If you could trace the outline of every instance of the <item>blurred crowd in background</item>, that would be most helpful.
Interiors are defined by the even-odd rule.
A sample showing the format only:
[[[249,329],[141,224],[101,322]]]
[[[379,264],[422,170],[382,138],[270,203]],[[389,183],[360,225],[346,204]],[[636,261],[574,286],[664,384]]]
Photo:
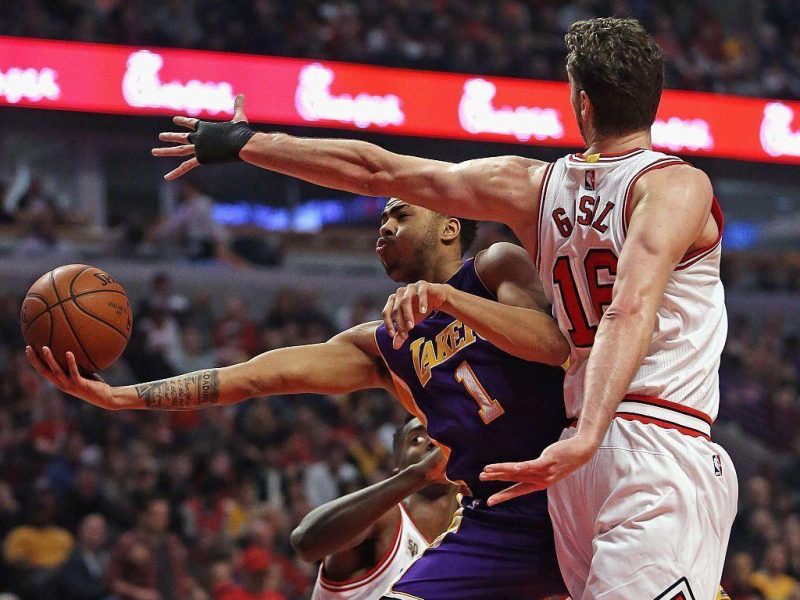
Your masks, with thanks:
[[[733,3],[714,0],[579,0],[565,3],[555,0],[178,0],[144,0],[130,3],[123,0],[29,0],[0,3],[0,34],[100,42],[172,46],[370,63],[393,66],[544,79],[565,79],[563,35],[569,25],[579,19],[610,15],[638,17],[654,34],[668,56],[668,87],[786,98],[800,98],[800,14],[794,0],[744,0]]]
[[[107,412],[60,394],[27,368],[16,323],[17,297],[1,301],[0,360],[0,535],[2,555],[0,590],[35,600],[163,599],[290,600],[308,597],[318,567],[298,561],[288,545],[290,531],[310,509],[392,474],[391,436],[404,419],[404,410],[381,390],[338,396],[296,396],[254,400],[230,407],[191,412]],[[146,300],[138,304],[136,333],[123,359],[103,374],[112,383],[131,383],[239,361],[274,347],[323,341],[342,328],[376,317],[378,299],[366,298],[329,315],[321,311],[311,291],[281,290],[267,314],[250,317],[245,301],[230,297],[222,314],[210,314],[205,298],[190,299],[172,288],[167,274],[156,276]]]
[[[307,597],[317,569],[296,559],[287,542],[291,531],[311,508],[390,475],[393,430],[403,422],[404,410],[381,390],[338,396],[292,396],[251,400],[234,406],[191,412],[107,412],[65,396],[50,387],[27,366],[17,322],[19,298],[7,297],[0,301],[0,534],[2,541],[2,589],[11,590],[20,598],[79,600],[126,599],[250,599],[293,600]],[[798,376],[800,372],[800,341],[778,317],[759,327],[746,318],[734,317],[721,371],[722,397],[720,423],[737,428],[737,445],[757,447],[748,464],[739,465],[741,506],[732,538],[725,585],[736,600],[797,600],[800,596],[800,452]],[[346,327],[378,317],[383,298],[366,297],[327,313],[312,290],[280,290],[265,314],[255,315],[243,298],[229,297],[220,312],[212,311],[206,295],[190,298],[174,288],[168,274],[159,274],[136,308],[136,332],[122,360],[104,374],[111,384],[127,384],[245,360],[257,353],[286,345],[320,342]]]

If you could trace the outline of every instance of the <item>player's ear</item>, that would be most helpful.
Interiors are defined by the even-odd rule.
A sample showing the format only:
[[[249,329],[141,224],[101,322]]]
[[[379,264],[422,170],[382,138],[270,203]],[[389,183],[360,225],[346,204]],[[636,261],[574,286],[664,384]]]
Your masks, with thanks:
[[[459,239],[461,226],[459,219],[452,217],[446,217],[441,234],[442,241],[449,244]]]
[[[579,100],[580,112],[582,120],[586,123],[593,123],[593,107],[590,99],[587,93],[583,90],[581,90],[579,96]]]

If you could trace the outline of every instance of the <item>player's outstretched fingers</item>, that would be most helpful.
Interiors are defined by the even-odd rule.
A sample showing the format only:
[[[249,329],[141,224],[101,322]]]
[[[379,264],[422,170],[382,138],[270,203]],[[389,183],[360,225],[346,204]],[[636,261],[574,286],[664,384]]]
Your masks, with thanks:
[[[520,496],[528,494],[545,488],[545,486],[529,483],[518,483],[489,497],[487,503],[490,507]]]
[[[548,475],[550,461],[541,457],[534,460],[521,462],[497,463],[485,466],[479,477],[483,481],[509,481],[535,483],[542,483]]]
[[[184,144],[188,144],[188,136],[191,135],[187,132],[161,132],[158,137],[160,141]]]
[[[159,147],[151,149],[154,156],[186,156],[195,154],[195,144],[185,144],[171,147]]]
[[[177,168],[171,171],[164,176],[164,179],[169,181],[174,180],[178,178],[200,165],[196,157],[190,159],[185,161]]]
[[[241,122],[248,122],[247,118],[244,111],[245,95],[240,93],[236,96],[234,104],[234,116],[232,122],[236,123]]]
[[[192,130],[196,130],[199,119],[180,116],[173,117],[173,122],[177,125],[182,126],[188,128]]]
[[[56,381],[60,385],[64,385],[68,379],[62,368],[56,360],[51,350],[48,346],[43,346],[41,351],[45,362],[52,375],[51,379]]]
[[[392,315],[392,311],[394,306],[395,294],[391,294],[388,298],[386,303],[382,312],[382,318],[387,330],[387,333],[393,338],[396,334],[396,330],[394,325],[394,321]]]
[[[78,367],[77,362],[74,355],[71,351],[67,351],[66,356],[67,364],[69,372],[69,376],[73,383],[79,383],[83,378],[80,373]]]

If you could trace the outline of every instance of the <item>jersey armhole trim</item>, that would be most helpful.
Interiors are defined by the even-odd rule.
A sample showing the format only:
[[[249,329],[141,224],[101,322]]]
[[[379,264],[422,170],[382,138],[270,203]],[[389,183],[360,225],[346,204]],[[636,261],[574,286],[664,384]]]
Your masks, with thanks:
[[[496,301],[497,297],[495,293],[493,293],[485,283],[481,277],[478,271],[477,265],[478,257],[484,254],[488,249],[487,248],[478,252],[471,260],[473,261],[472,268],[475,275],[478,281],[487,293]]]
[[[677,266],[675,270],[683,270],[697,263],[708,255],[721,243],[724,226],[724,216],[720,205],[716,197],[712,197],[711,215],[714,219],[718,228],[718,233],[716,239],[710,244],[686,254]]]
[[[320,567],[319,576],[320,585],[327,590],[337,592],[349,591],[365,585],[382,574],[389,566],[392,562],[400,547],[400,543],[403,526],[403,517],[401,512],[397,527],[395,533],[392,544],[389,549],[379,561],[376,565],[363,574],[357,577],[343,581],[335,581],[327,578],[324,573],[324,559]]]
[[[537,221],[537,250],[536,254],[535,265],[537,272],[540,272],[540,268],[542,248],[542,234],[544,207],[546,197],[546,193],[555,164],[554,162],[548,164],[542,183],[541,189],[539,193],[539,207]]]
[[[433,540],[428,539],[428,537],[422,533],[411,514],[408,510],[404,505],[402,500],[398,505],[402,511],[408,519],[411,525],[419,536],[426,542],[429,547]]]
[[[629,182],[623,197],[622,216],[622,221],[623,235],[627,237],[627,232],[630,218],[629,209],[630,198],[632,197],[635,185],[642,176],[651,171],[665,168],[670,166],[688,164],[684,161],[675,157],[664,157],[644,167],[636,173],[634,177]]]

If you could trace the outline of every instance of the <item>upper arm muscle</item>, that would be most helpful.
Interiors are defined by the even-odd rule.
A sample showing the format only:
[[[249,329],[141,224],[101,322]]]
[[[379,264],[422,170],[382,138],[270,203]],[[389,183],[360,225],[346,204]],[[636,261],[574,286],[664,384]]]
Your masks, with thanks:
[[[535,176],[531,173],[542,162],[515,156],[504,156],[470,160],[456,164],[407,156],[392,160],[392,168],[376,172],[370,190],[377,195],[399,195],[406,201],[440,212],[466,218],[503,222],[515,227],[536,217],[533,205],[535,194]]]
[[[525,249],[507,242],[495,243],[476,257],[476,269],[483,282],[495,295],[500,303],[525,308],[538,309],[549,313],[549,307],[543,291],[542,285],[532,260]]]
[[[702,232],[708,220],[712,198],[711,184],[704,173],[687,165],[682,165],[649,172],[638,182],[635,191],[638,201],[632,213],[625,243],[620,256],[612,306],[624,304],[639,305],[641,301],[650,298],[655,310],[660,302],[667,280],[675,267]]]
[[[381,358],[375,340],[375,331],[380,322],[371,322],[356,326],[333,337],[325,344],[336,348],[337,353],[329,358],[337,363],[334,367],[341,377],[351,382],[354,388],[357,383],[359,388],[380,387],[386,388],[390,386],[384,363]]]

